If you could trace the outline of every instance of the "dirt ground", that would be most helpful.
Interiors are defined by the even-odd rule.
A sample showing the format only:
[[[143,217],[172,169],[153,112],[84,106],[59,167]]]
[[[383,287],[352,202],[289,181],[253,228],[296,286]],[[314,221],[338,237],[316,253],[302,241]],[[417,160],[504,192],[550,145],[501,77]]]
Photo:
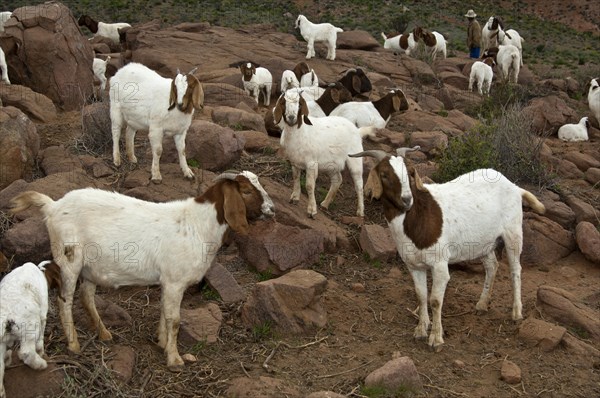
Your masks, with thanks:
[[[215,344],[179,345],[180,353],[197,354],[198,362],[188,364],[182,373],[171,373],[166,368],[164,355],[155,343],[159,311],[159,287],[124,288],[116,291],[98,289],[98,295],[124,308],[134,318],[132,327],[111,329],[115,341],[106,343],[97,341],[88,329],[86,319],[75,319],[84,351],[78,356],[68,354],[56,310],[50,312],[46,333],[46,347],[50,361],[64,367],[68,376],[62,386],[62,397],[223,397],[233,378],[268,376],[282,380],[305,396],[314,391],[329,390],[351,397],[367,397],[360,392],[365,377],[391,359],[394,352],[413,358],[425,388],[422,397],[600,397],[600,362],[569,353],[563,346],[549,352],[525,345],[517,338],[518,324],[510,319],[511,289],[507,264],[503,262],[498,271],[489,313],[475,315],[475,305],[481,291],[484,275],[482,265],[475,263],[451,267],[451,278],[446,291],[443,313],[445,346],[440,353],[431,352],[424,341],[415,341],[412,336],[417,320],[412,312],[417,306],[411,278],[398,257],[389,262],[371,261],[356,250],[326,255],[310,267],[328,278],[328,287],[322,301],[328,316],[327,326],[310,337],[292,337],[275,334],[268,330],[246,330],[240,322],[240,305],[225,305],[216,297],[197,287],[189,288],[183,300],[182,308],[195,308],[212,301],[219,305],[224,317],[218,340]],[[551,266],[523,265],[523,316],[549,320],[536,306],[537,287],[544,285],[556,286],[567,290],[600,313],[600,267],[589,263],[577,252]],[[62,114],[60,120],[50,126],[39,126],[43,147],[67,141],[77,136],[80,124],[79,113]],[[116,344],[130,346],[136,351],[136,361],[132,379],[122,386],[106,367],[106,363],[115,354],[109,349]],[[237,257],[235,247],[229,247],[219,258],[248,293],[261,277]],[[328,214],[335,220],[340,220],[344,208],[354,209],[355,199],[351,184],[345,183],[336,205]],[[500,365],[505,358],[522,368],[522,384],[510,385],[500,379]],[[385,224],[379,203],[366,203],[366,222]],[[359,227],[346,225],[351,241],[358,241]],[[252,155],[237,166],[252,167],[254,157],[264,155]],[[357,283],[364,285],[364,293],[352,287]],[[573,335],[586,340],[576,330],[569,330]],[[105,154],[106,161],[110,165],[110,154]],[[327,181],[321,180],[318,186],[326,186]],[[142,168],[147,160],[140,159]],[[585,340],[598,348],[599,344]]]

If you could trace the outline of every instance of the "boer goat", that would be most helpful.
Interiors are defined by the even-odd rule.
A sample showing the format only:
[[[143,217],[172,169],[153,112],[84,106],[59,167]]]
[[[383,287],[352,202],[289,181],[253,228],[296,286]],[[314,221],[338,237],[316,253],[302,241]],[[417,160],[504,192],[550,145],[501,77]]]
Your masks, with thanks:
[[[356,214],[362,217],[364,213],[364,205],[362,181],[362,160],[349,158],[348,154],[358,150],[362,151],[362,138],[375,135],[375,127],[367,127],[359,129],[346,119],[341,117],[332,116],[309,119],[309,112],[306,100],[298,93],[293,90],[289,90],[280,96],[273,111],[274,122],[282,128],[280,143],[285,155],[292,165],[293,183],[293,190],[289,202],[298,203],[301,191],[300,178],[301,170],[306,170],[306,188],[308,196],[308,216],[312,218],[317,214],[317,206],[314,192],[318,173],[325,172],[330,176],[331,185],[326,197],[320,205],[328,209],[342,183],[342,170],[347,166],[354,182],[358,202]]]
[[[110,112],[113,143],[113,161],[116,167],[121,165],[119,143],[122,127],[126,124],[126,145],[127,155],[130,162],[137,163],[137,159],[134,152],[134,140],[137,130],[147,130],[153,154],[151,172],[152,181],[158,183],[162,181],[159,164],[162,153],[162,141],[165,134],[173,137],[177,149],[180,166],[185,177],[193,178],[194,174],[188,165],[185,155],[185,140],[195,109],[202,110],[204,102],[204,93],[200,83],[192,71],[186,74],[181,74],[178,70],[174,79],[164,78],[154,71],[139,63],[130,63],[118,71],[111,79],[110,96]]]
[[[513,291],[512,320],[522,319],[520,255],[523,247],[522,214],[522,204],[526,201],[537,213],[543,213],[545,208],[532,193],[518,187],[497,171],[490,169],[480,169],[461,176],[445,184],[423,184],[416,169],[404,155],[412,149],[403,148],[398,150],[398,156],[391,156],[382,151],[367,151],[349,156],[355,157],[370,156],[377,160],[376,166],[372,168],[365,186],[365,194],[382,201],[384,214],[396,243],[398,251],[413,279],[419,306],[419,321],[414,333],[416,339],[426,338],[430,324],[427,297],[427,270],[432,272],[432,287],[429,302],[432,308],[433,320],[428,344],[438,352],[444,343],[441,316],[445,290],[450,277],[447,264],[482,258],[486,276],[482,292],[476,307],[477,311],[487,311],[491,292],[498,264],[494,250],[500,237],[504,242],[510,269]]]
[[[101,320],[95,305],[94,297],[97,285],[108,287],[161,285],[161,313],[158,325],[158,344],[166,352],[168,369],[180,370],[184,363],[177,350],[177,340],[180,322],[180,306],[185,290],[202,279],[212,263],[228,229],[247,235],[250,220],[274,214],[272,201],[253,173],[245,171],[240,174],[223,174],[199,197],[162,203],[152,203],[117,193],[92,188],[73,190],[56,201],[41,193],[28,190],[12,199],[12,212],[17,213],[32,207],[38,208],[44,216],[49,234],[53,257],[60,268],[62,279],[62,292],[65,302],[59,301],[60,316],[70,352],[79,353],[80,349],[72,313],[73,297],[79,277],[82,304],[89,314],[100,340],[109,340],[113,338]],[[94,259],[90,259],[90,248],[94,253]]]

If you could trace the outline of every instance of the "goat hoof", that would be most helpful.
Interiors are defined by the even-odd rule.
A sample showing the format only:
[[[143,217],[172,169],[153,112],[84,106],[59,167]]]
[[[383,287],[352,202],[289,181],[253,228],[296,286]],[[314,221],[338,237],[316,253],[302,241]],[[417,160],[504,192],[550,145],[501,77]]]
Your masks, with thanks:
[[[437,353],[442,351],[443,345],[444,344],[440,344],[436,345],[431,345],[430,348],[432,351]]]
[[[151,181],[155,184],[161,184],[162,182],[162,178],[152,178]]]
[[[184,363],[182,359],[178,359],[180,360],[172,364],[168,364],[167,367],[169,371],[174,372],[182,372],[184,369],[185,368]]]
[[[291,198],[289,201],[289,203],[294,204],[298,204],[299,200],[300,199]]]

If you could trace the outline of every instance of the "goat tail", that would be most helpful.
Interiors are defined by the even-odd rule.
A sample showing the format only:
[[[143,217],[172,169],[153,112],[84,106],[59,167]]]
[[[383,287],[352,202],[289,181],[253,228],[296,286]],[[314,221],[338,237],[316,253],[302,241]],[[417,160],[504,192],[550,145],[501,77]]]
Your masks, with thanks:
[[[369,137],[371,138],[375,138],[378,128],[375,126],[367,126],[365,127],[359,128],[359,131],[361,138]]]
[[[335,31],[336,33],[340,33],[344,31],[343,30],[342,28],[337,28],[336,26]]]
[[[33,206],[41,210],[44,215],[47,215],[48,211],[48,205],[54,204],[54,200],[48,196],[44,194],[33,191],[27,191],[18,195],[11,200],[11,206],[10,213],[15,214],[23,211]]]
[[[522,189],[521,190],[521,194],[522,198],[536,213],[540,214],[544,214],[546,209],[544,205],[530,192],[526,190]]]
[[[385,42],[386,39],[387,41],[387,36],[383,33],[385,32],[381,32],[381,36]]]

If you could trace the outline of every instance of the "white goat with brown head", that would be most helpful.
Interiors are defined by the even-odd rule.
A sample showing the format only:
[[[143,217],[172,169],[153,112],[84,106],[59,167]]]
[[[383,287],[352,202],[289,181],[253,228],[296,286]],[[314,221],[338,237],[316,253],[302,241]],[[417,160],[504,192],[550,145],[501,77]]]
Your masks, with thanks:
[[[154,71],[139,63],[130,63],[118,71],[111,79],[110,96],[110,111],[113,145],[113,161],[116,167],[121,165],[119,142],[123,125],[126,125],[126,148],[129,162],[138,163],[134,151],[134,138],[137,130],[147,130],[152,150],[152,159],[151,176],[153,183],[162,181],[159,164],[162,153],[162,141],[165,134],[173,136],[178,154],[180,166],[186,178],[193,178],[194,175],[187,163],[185,155],[185,140],[195,109],[202,110],[204,102],[204,93],[200,83],[193,73],[182,74],[178,71],[174,79],[164,78]]]
[[[268,106],[270,103],[271,92],[273,81],[271,73],[266,68],[258,66],[251,62],[242,62],[239,66],[242,76],[242,81],[245,92],[254,98],[258,105],[259,102],[259,94],[262,93],[264,105]]]
[[[415,339],[427,338],[430,322],[427,297],[427,270],[432,272],[432,288],[429,300],[432,308],[433,320],[428,344],[438,352],[444,343],[441,316],[445,290],[450,277],[448,264],[482,258],[486,275],[482,293],[476,306],[477,311],[487,311],[498,263],[494,252],[499,238],[504,241],[510,269],[513,291],[512,320],[522,319],[520,255],[523,247],[522,214],[522,204],[526,201],[537,213],[543,213],[545,208],[532,193],[518,187],[497,171],[490,169],[480,169],[461,176],[445,184],[423,184],[416,169],[404,155],[412,149],[398,149],[398,156],[391,156],[382,151],[367,151],[350,156],[372,156],[379,162],[371,170],[365,188],[365,194],[382,201],[384,214],[396,243],[398,251],[413,279],[419,306],[419,321],[414,333]]]
[[[274,204],[253,173],[246,171],[237,174],[223,174],[199,197],[162,203],[149,202],[113,192],[90,188],[71,191],[57,201],[43,194],[32,191],[23,192],[12,200],[14,214],[30,207],[38,208],[44,216],[50,239],[53,258],[59,266],[62,279],[62,292],[65,302],[59,301],[60,316],[70,352],[79,353],[80,349],[72,313],[73,296],[79,278],[81,298],[100,340],[109,340],[113,337],[101,320],[95,305],[94,298],[97,284],[106,287],[161,285],[161,312],[158,324],[158,345],[165,351],[168,369],[180,370],[184,363],[177,350],[177,339],[180,322],[180,305],[186,289],[202,279],[214,260],[226,232],[230,229],[241,234],[248,234],[249,221],[266,216],[274,216]],[[96,254],[92,262],[85,253],[92,246]]]
[[[300,174],[302,170],[306,170],[306,188],[308,196],[308,205],[307,212],[310,218],[317,214],[317,206],[314,192],[317,177],[319,172],[325,172],[330,176],[331,184],[328,194],[321,204],[323,208],[328,208],[342,183],[342,170],[347,166],[354,182],[358,203],[356,215],[363,217],[364,213],[364,205],[362,181],[362,160],[350,158],[347,154],[362,150],[362,137],[374,135],[376,129],[372,127],[358,128],[345,118],[332,116],[309,119],[309,110],[305,99],[296,90],[289,90],[280,96],[273,111],[274,122],[281,127],[282,131],[280,142],[286,156],[292,165],[293,183],[293,189],[290,201],[295,203],[299,201],[301,189],[300,182]]]

